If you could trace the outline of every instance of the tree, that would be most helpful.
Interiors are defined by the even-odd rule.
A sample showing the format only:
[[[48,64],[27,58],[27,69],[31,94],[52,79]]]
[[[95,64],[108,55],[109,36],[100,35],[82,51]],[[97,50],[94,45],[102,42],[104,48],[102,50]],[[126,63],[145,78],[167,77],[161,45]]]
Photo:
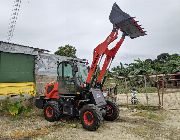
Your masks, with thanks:
[[[55,53],[56,55],[65,56],[69,57],[76,58],[76,48],[68,44],[69,45],[62,46],[61,45]]]
[[[171,56],[167,53],[163,53],[157,56],[157,60],[162,63],[165,63],[168,59],[169,56]]]
[[[167,53],[163,53],[159,55],[158,55],[156,59],[155,60],[147,59],[144,61],[139,59],[135,60],[134,61],[134,62],[129,64],[125,64],[126,67],[123,66],[121,62],[120,65],[116,66],[117,67],[112,68],[112,74],[118,76],[124,76],[124,77],[128,76],[143,75],[160,74],[164,74],[180,72],[180,58],[179,54],[173,54],[171,55]]]
[[[125,68],[121,62],[120,61],[120,65],[116,67],[112,68],[112,74],[115,76],[120,76],[127,77],[129,72],[128,73],[128,69]]]
[[[166,74],[171,73],[175,73],[180,71],[180,56],[178,54],[174,54],[170,55],[168,53],[164,53],[159,55],[158,54],[157,59],[154,60],[154,65],[155,69],[157,72],[158,73]]]

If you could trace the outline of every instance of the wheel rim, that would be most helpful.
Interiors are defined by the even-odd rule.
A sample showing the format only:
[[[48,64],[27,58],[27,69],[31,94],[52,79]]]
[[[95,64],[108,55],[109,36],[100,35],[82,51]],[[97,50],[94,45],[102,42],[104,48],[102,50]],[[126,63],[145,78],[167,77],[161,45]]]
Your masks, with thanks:
[[[112,116],[114,111],[113,112],[113,107],[111,105],[107,105],[106,108],[106,115],[108,116]]]
[[[94,121],[94,117],[92,112],[88,111],[87,111],[85,112],[84,113],[83,118],[86,125],[92,125]]]
[[[47,117],[51,118],[53,115],[53,108],[49,106],[48,106],[45,111]]]

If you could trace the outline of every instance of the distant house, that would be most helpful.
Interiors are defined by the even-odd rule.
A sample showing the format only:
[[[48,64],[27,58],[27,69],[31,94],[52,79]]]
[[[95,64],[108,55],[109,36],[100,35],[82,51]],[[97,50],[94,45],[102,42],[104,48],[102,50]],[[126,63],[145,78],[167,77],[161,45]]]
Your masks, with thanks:
[[[180,87],[180,72],[176,72],[178,73],[170,74],[170,79],[169,77],[168,83],[170,86],[171,87]]]

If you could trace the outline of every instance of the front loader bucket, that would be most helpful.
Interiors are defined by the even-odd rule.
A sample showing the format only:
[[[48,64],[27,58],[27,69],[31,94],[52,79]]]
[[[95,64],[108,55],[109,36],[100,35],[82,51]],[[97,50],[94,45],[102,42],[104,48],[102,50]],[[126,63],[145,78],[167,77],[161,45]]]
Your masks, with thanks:
[[[132,39],[136,38],[137,37],[146,35],[146,31],[143,31],[143,28],[141,28],[141,25],[138,25],[137,21],[135,21],[133,17],[132,17],[128,14],[122,11],[116,3],[114,3],[109,17],[110,22],[117,28],[120,28],[120,30],[130,37]]]

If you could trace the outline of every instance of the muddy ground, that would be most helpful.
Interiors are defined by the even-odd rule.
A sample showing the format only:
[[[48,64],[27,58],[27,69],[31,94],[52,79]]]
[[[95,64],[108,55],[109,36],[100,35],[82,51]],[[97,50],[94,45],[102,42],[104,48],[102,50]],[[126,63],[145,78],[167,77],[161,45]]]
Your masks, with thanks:
[[[145,139],[150,140],[154,139],[161,140],[161,139],[166,140],[166,139],[179,140],[180,138],[180,93],[169,93],[164,95],[164,109],[158,109],[154,107],[147,110],[142,106],[135,107],[133,106],[128,107],[120,105],[122,104],[126,103],[126,95],[118,95],[117,103],[120,104],[119,109],[120,107],[120,116],[115,122],[110,122],[104,121],[100,128],[95,132],[90,132],[83,129],[81,125],[79,120],[73,119],[75,120],[69,119],[65,120],[51,123],[46,121],[43,117],[42,111],[35,109],[28,115],[15,118],[8,115],[1,114],[0,119],[0,139],[25,139],[40,140],[42,139],[53,140],[57,139],[62,140],[101,140],[112,140],[129,139],[136,140]],[[155,100],[149,102],[152,104],[156,104],[156,94],[149,94],[150,99]],[[140,101],[146,103],[143,93],[142,95],[138,95]]]

